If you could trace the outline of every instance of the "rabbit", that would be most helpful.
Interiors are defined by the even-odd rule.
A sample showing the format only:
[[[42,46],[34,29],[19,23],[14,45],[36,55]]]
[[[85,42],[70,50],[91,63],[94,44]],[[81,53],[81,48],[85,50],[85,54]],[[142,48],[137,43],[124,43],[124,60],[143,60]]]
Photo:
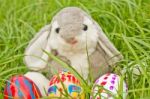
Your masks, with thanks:
[[[63,60],[74,68],[85,80],[89,78],[89,73],[91,73],[93,79],[95,79],[103,74],[107,72],[111,72],[112,68],[115,64],[123,59],[122,55],[115,47],[106,36],[97,22],[94,21],[86,12],[81,9],[77,7],[68,7],[64,8],[55,15],[52,20],[51,23],[43,27],[35,36],[29,43],[25,51],[25,54],[24,61],[27,66],[30,70],[39,71],[41,71],[45,69],[49,70],[52,75],[54,69],[59,69],[63,68],[62,66],[48,57],[48,56],[43,50],[47,52],[52,53],[56,56]],[[52,65],[51,66],[50,69],[46,69],[48,68],[48,64]]]

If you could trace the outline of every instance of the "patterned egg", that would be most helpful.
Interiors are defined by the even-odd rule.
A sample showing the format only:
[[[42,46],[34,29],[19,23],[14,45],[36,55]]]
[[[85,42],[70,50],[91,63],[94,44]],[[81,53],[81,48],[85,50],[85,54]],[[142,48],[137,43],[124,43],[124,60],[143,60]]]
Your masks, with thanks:
[[[22,75],[17,75],[19,76],[15,76],[11,78],[11,79],[7,81],[6,87],[4,89],[4,99],[13,99],[11,98],[16,99],[37,99],[41,97],[41,94],[38,88],[34,83],[34,82],[29,79],[26,77]]]
[[[82,88],[81,88],[79,80],[72,74],[68,71],[64,70],[62,71],[60,71],[58,75],[54,75],[50,81],[48,91],[48,96],[52,98],[53,97],[60,97],[58,98],[62,97],[66,97],[64,96],[67,95],[67,94],[73,98],[76,99],[74,98],[79,98],[80,96],[80,99],[84,99],[84,96]]]
[[[109,73],[106,74],[102,76],[96,80],[92,90],[93,95],[91,95],[90,99],[117,99],[114,97],[119,97],[121,95],[122,98],[125,99],[126,99],[127,93],[127,87],[126,83],[122,80],[121,81],[121,77],[115,74]],[[120,91],[121,93],[121,94],[119,93]]]

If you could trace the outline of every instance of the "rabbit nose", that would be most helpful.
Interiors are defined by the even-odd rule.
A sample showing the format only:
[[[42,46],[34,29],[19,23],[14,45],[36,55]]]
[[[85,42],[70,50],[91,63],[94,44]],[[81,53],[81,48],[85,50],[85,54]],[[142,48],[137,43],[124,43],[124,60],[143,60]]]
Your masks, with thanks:
[[[66,42],[70,44],[76,44],[77,42],[77,40],[73,37],[71,38],[66,39]]]

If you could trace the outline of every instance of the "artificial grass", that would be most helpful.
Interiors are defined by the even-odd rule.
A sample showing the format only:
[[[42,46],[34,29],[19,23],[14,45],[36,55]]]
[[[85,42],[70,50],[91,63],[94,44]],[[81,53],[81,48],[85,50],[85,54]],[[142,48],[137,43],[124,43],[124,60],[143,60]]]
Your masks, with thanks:
[[[46,0],[48,1],[40,0],[0,0],[0,99],[4,96],[2,92],[5,85],[5,80],[13,75],[18,74],[23,74],[28,71],[23,61],[23,57],[24,51],[29,42],[40,28],[45,25],[50,23],[53,16],[61,9],[68,6],[76,6],[81,8],[88,12],[100,25],[105,33],[114,44],[121,53],[123,54],[124,58],[114,69],[114,73],[120,74],[120,70],[126,67],[126,71],[123,76],[125,76],[127,84],[129,89],[127,99],[146,99],[150,98],[150,55],[150,10],[149,12],[150,4],[150,0],[61,0],[63,1],[55,0]],[[142,74],[137,76],[133,75],[131,68],[138,64],[142,69]]]

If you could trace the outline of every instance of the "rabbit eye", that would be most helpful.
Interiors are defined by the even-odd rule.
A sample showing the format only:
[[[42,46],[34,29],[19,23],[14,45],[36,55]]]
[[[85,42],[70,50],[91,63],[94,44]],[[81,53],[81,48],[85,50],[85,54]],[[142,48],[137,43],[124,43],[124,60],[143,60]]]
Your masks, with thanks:
[[[87,31],[88,27],[87,25],[84,25],[83,30],[86,31]]]
[[[56,33],[59,33],[60,29],[61,28],[57,28],[55,29]]]

